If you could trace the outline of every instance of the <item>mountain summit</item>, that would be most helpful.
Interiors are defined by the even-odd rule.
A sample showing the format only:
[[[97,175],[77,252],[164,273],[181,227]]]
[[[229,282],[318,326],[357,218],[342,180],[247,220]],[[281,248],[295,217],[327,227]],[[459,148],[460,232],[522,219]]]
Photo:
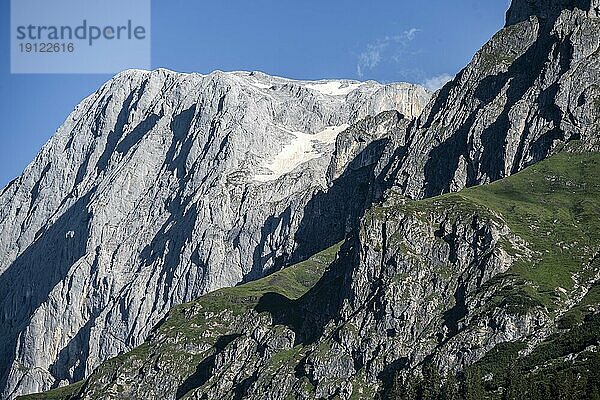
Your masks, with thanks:
[[[307,256],[324,241],[343,239],[347,221],[341,218],[324,239],[313,235],[321,223],[303,217],[309,202],[317,193],[329,191],[328,169],[338,135],[355,122],[387,110],[396,110],[399,119],[417,117],[430,97],[424,88],[406,84],[381,85],[375,82],[331,81],[303,82],[245,72],[198,74],[181,74],[161,69],[152,72],[135,70],[120,73],[78,106],[26,170],[0,193],[0,383],[4,398],[47,389],[87,377],[101,362],[142,343],[149,332],[173,305],[192,300],[207,292],[257,278]],[[352,202],[339,213],[348,216]]]

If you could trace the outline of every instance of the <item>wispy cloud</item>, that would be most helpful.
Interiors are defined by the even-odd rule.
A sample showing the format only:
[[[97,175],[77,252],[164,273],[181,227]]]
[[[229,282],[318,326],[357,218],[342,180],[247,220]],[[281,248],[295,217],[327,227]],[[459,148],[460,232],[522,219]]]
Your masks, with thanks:
[[[386,36],[374,42],[367,45],[365,50],[358,55],[357,72],[358,76],[362,78],[366,72],[374,69],[387,58],[396,62],[400,59],[403,54],[407,51],[409,43],[413,41],[420,30],[417,28],[413,28],[396,35]]]
[[[422,82],[422,85],[430,91],[434,92],[443,87],[447,82],[451,81],[454,77],[446,73],[444,73],[439,75],[429,78]]]

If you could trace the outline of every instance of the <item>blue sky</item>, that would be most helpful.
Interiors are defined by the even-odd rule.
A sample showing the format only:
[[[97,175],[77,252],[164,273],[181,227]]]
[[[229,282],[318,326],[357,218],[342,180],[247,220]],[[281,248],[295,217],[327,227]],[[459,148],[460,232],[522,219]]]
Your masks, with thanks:
[[[361,1],[355,0],[305,0],[301,1],[261,0],[244,1],[152,0],[152,68],[164,67],[178,71],[207,73],[214,70],[259,70],[270,74],[299,79],[343,78],[386,82],[405,81],[425,84],[434,88],[456,73],[469,62],[473,55],[503,24],[509,0],[432,0],[426,1],[386,0]],[[0,0],[0,162],[0,188],[19,175],[76,105],[108,79],[111,75],[11,75],[9,55],[9,0]]]

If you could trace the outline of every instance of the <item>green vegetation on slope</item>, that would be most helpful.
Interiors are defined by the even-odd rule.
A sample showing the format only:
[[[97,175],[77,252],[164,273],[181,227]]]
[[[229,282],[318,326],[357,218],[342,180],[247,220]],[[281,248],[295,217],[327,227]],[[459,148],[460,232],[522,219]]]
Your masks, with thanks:
[[[174,307],[152,335],[156,340],[151,340],[137,347],[128,353],[118,356],[102,364],[96,372],[86,381],[78,382],[72,385],[42,393],[22,397],[23,400],[60,399],[75,399],[82,387],[94,386],[94,378],[113,375],[119,370],[134,370],[159,355],[166,356],[171,362],[174,374],[184,377],[191,374],[196,365],[215,349],[211,348],[206,354],[194,355],[185,353],[177,346],[178,342],[198,345],[198,347],[217,346],[220,340],[235,337],[235,327],[229,324],[233,318],[226,318],[225,314],[232,316],[241,316],[256,308],[265,294],[275,293],[281,296],[277,300],[282,300],[281,307],[285,307],[302,296],[320,280],[327,268],[335,259],[342,244],[338,243],[303,262],[290,266],[261,279],[234,287],[221,289],[205,295],[194,301]],[[279,358],[293,357],[299,349],[295,348],[284,354],[278,355]],[[103,398],[102,389],[98,395],[92,398]]]
[[[525,243],[523,248],[514,248],[509,240],[498,243],[517,260],[508,272],[492,280],[490,284],[498,288],[492,306],[502,307],[511,312],[526,311],[530,308],[541,306],[558,313],[578,283],[587,283],[600,268],[596,259],[600,244],[600,154],[592,153],[576,154],[564,152],[541,162],[509,178],[487,185],[420,201],[390,201],[369,211],[365,218],[378,218],[385,214],[411,213],[427,222],[429,214],[450,211],[458,218],[475,214],[504,224]],[[169,355],[175,375],[186,376],[192,373],[192,368],[212,353],[219,339],[236,334],[231,321],[257,309],[266,294],[277,294],[276,300],[282,309],[290,307],[319,281],[339,250],[338,245],[317,254],[307,261],[285,269],[260,280],[210,293],[190,303],[174,307],[165,320],[153,334],[153,338],[162,338],[143,345],[102,365],[95,375],[108,376],[118,369],[136,370],[156,354]],[[456,398],[475,398],[485,391],[487,398],[502,398],[501,392],[508,396],[523,385],[531,385],[549,393],[563,393],[564,389],[551,381],[562,382],[573,373],[586,377],[586,388],[577,389],[580,395],[597,390],[593,376],[588,373],[599,357],[586,349],[598,341],[599,326],[594,316],[600,299],[600,288],[593,286],[586,296],[559,319],[559,326],[565,328],[563,332],[547,339],[527,357],[520,355],[526,344],[521,342],[501,344],[463,374],[446,381],[437,376],[435,371],[428,371],[443,387],[416,382],[410,384],[399,382],[396,389],[413,399],[413,393],[436,393],[443,397],[450,391],[456,392]],[[284,365],[297,363],[304,353],[301,345],[274,355],[268,364],[275,370]],[[176,343],[213,347],[205,353],[196,355],[184,353]],[[576,353],[575,370],[564,362],[565,357]],[[64,399],[70,387],[61,389]],[[43,396],[30,398],[52,398],[50,392]],[[499,388],[511,388],[509,392],[502,392]]]
[[[170,312],[164,323],[160,328],[160,332],[167,334],[171,332],[175,333],[187,331],[190,326],[194,326],[193,337],[197,337],[198,329],[202,329],[205,316],[226,311],[239,315],[257,307],[261,298],[268,293],[276,293],[291,301],[298,299],[316,284],[323,275],[327,267],[334,261],[341,244],[338,243],[303,262],[283,269],[264,278],[234,287],[221,289],[203,296],[195,301],[174,307]]]
[[[565,331],[552,335],[534,347],[532,351],[525,355],[520,354],[528,346],[523,342],[501,343],[496,346],[481,359],[457,375],[441,376],[431,364],[425,364],[422,369],[423,378],[417,377],[404,382],[398,374],[394,379],[392,387],[385,398],[391,400],[461,400],[465,399],[482,400],[536,400],[559,399],[600,399],[600,353],[598,349],[600,342],[600,314],[588,315],[582,324]]]
[[[26,400],[35,400],[39,399],[50,400],[61,400],[74,399],[76,394],[84,383],[81,381],[65,387],[55,389],[47,392],[19,397],[19,399]]]
[[[518,357],[518,351],[525,347],[523,343],[508,343],[496,346],[488,355],[465,371],[489,377],[488,379],[482,379],[477,383],[486,390],[486,398],[514,400],[523,399],[538,400],[554,398],[559,399],[600,399],[600,353],[597,348],[600,343],[600,315],[596,314],[586,318],[582,324],[551,336],[535,347],[528,355]],[[504,353],[504,357],[497,355]]]
[[[535,252],[531,260],[521,260],[514,265],[511,272],[539,286],[538,291],[554,295],[557,288],[572,289],[574,282],[572,276],[583,272],[582,268],[600,248],[600,158],[600,154],[594,153],[581,154],[561,153],[537,164],[510,178],[492,184],[462,191],[460,195],[487,207],[501,215],[512,231],[526,241],[529,248]]]
[[[508,241],[501,241],[500,245],[510,254],[516,257],[516,261],[508,272],[494,279],[490,284],[504,287],[497,295],[497,305],[510,308],[514,311],[524,311],[535,306],[542,306],[551,311],[559,307],[577,283],[587,282],[599,268],[589,264],[600,249],[600,170],[600,153],[570,153],[564,152],[551,157],[534,165],[515,175],[488,185],[479,186],[421,201],[410,201],[391,208],[394,213],[410,212],[426,221],[429,213],[450,210],[458,216],[467,216],[475,214],[506,224],[514,234],[523,239],[529,252],[514,248]],[[383,207],[373,213],[391,212]]]
[[[507,273],[498,277],[489,285],[502,285],[494,304],[510,311],[526,311],[529,307],[543,306],[551,310],[565,306],[563,299],[574,298],[567,294],[577,289],[576,283],[590,284],[600,269],[600,153],[560,153],[513,176],[489,185],[480,186],[422,201],[408,202],[396,208],[427,219],[428,212],[449,210],[458,215],[478,214],[506,224],[512,232],[524,240],[531,253],[518,258]],[[554,398],[569,399],[600,399],[600,284],[593,283],[583,298],[557,319],[558,333],[552,335],[528,351],[525,342],[500,343],[480,360],[457,376],[445,377],[434,382],[430,379],[413,378],[406,383],[396,376],[389,399],[450,399],[537,400]],[[501,243],[510,254],[519,255],[523,249],[510,249],[510,242]],[[422,374],[426,377],[429,365],[424,365]]]

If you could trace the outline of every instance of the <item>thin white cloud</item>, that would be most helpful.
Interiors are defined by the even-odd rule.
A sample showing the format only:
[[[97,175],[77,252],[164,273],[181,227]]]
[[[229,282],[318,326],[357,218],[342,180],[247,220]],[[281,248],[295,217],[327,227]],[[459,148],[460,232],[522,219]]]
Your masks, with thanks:
[[[358,55],[357,70],[358,76],[362,78],[366,72],[373,69],[379,65],[386,57],[385,53],[389,50],[393,52],[388,58],[396,62],[406,50],[410,42],[413,41],[420,30],[417,28],[412,28],[397,35],[387,36],[381,38],[374,42],[367,45],[365,50]]]
[[[360,77],[364,76],[365,70],[370,70],[376,67],[381,61],[381,54],[384,49],[388,46],[388,43],[377,43],[373,44],[369,44],[366,50],[359,55],[357,67],[357,72]]]
[[[420,30],[416,28],[411,28],[410,30],[406,31],[401,35],[400,36],[401,39],[405,39],[410,41],[414,39],[415,36]]]
[[[446,73],[439,75],[429,78],[422,82],[422,85],[430,91],[434,92],[443,87],[447,82],[451,81],[454,77]]]

